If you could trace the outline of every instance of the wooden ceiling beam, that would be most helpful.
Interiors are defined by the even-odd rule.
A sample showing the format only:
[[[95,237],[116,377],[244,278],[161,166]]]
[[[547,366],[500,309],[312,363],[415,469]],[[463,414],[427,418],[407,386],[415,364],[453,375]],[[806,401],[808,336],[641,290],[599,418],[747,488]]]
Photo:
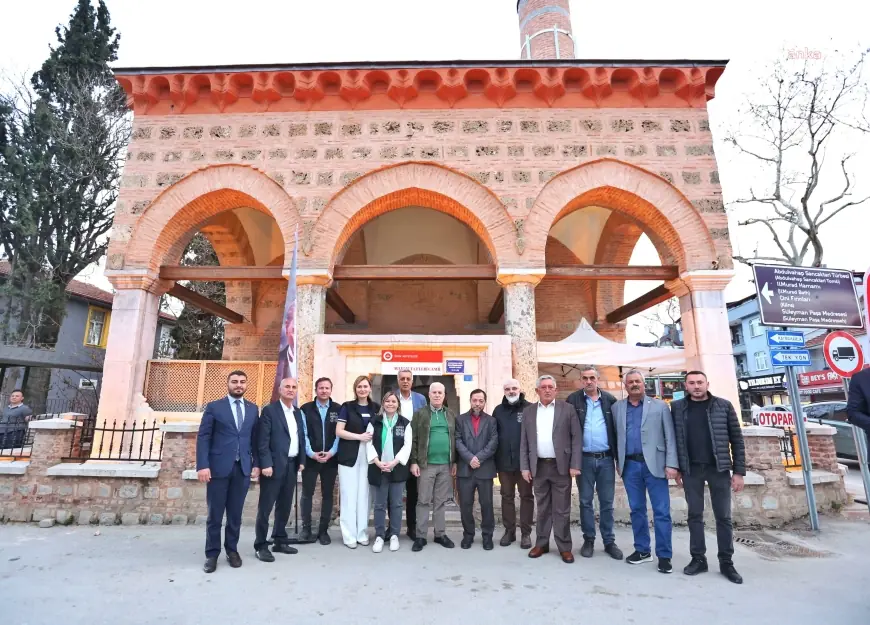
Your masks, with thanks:
[[[616,309],[605,316],[608,323],[617,323],[669,299],[674,296],[664,285],[660,285],[636,299]]]
[[[168,291],[168,294],[205,312],[212,314],[229,322],[235,324],[245,322],[244,316],[224,306],[219,304],[192,290],[177,284]]]
[[[498,294],[488,315],[488,322],[491,324],[498,324],[504,313],[504,290],[500,288]]]
[[[336,288],[329,288],[326,292],[326,304],[336,312],[346,323],[351,324],[355,322],[355,315],[350,308],[335,289]]]

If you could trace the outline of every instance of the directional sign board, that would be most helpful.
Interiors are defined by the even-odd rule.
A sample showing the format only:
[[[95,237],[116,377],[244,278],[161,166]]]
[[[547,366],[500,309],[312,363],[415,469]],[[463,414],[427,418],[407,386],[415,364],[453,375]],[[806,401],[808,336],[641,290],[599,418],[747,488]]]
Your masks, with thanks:
[[[809,350],[783,350],[771,349],[771,361],[774,366],[806,366],[811,364],[811,359]]]
[[[864,364],[863,352],[857,340],[847,332],[838,331],[828,334],[825,339],[823,351],[826,361],[830,368],[844,378],[848,378],[862,369]]]
[[[769,347],[791,347],[802,348],[805,344],[805,338],[803,333],[798,331],[767,331],[767,342]]]
[[[851,271],[778,265],[757,265],[753,266],[762,322],[763,325],[816,328],[862,328],[864,324]]]

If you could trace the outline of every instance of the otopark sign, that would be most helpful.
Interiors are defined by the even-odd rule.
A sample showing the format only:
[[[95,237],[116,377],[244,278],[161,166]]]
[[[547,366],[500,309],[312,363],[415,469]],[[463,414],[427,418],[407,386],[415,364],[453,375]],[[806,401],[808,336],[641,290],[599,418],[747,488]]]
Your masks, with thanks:
[[[863,322],[852,271],[821,268],[812,268],[778,265],[765,265],[755,264],[753,268],[762,324],[770,326],[779,326],[836,329],[849,328],[863,328]]]
[[[864,355],[859,343],[850,333],[842,331],[831,332],[826,336],[823,349],[825,359],[829,367],[843,378],[849,378],[864,367]]]

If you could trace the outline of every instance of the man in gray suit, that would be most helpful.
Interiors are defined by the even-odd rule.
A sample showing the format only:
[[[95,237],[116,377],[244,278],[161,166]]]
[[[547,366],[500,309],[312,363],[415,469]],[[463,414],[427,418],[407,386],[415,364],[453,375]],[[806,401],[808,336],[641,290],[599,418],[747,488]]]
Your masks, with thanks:
[[[656,550],[659,573],[672,573],[672,526],[668,480],[679,478],[677,450],[673,420],[668,405],[663,401],[645,396],[645,376],[636,368],[625,374],[624,383],[628,391],[628,399],[621,399],[612,406],[617,432],[617,468],[623,479],[629,503],[635,550],[627,559],[628,564],[640,564],[651,560],[650,537],[647,512],[647,491],[653,509]]]
[[[563,563],[573,563],[570,517],[572,479],[580,475],[583,435],[577,413],[572,404],[556,399],[557,389],[555,377],[543,374],[538,380],[537,387],[539,401],[524,408],[520,447],[520,465],[523,479],[533,485],[537,505],[536,544],[529,552],[529,558],[538,558],[549,551],[549,537],[552,530]]]
[[[459,491],[459,500],[463,530],[462,549],[469,549],[473,542],[475,532],[474,503],[474,492],[477,490],[482,515],[481,528],[483,546],[485,550],[493,550],[493,534],[495,525],[493,503],[493,481],[496,475],[495,454],[498,444],[498,431],[495,419],[483,411],[486,405],[486,393],[479,388],[470,393],[471,410],[459,416],[456,421],[456,448],[458,457],[457,472]]]

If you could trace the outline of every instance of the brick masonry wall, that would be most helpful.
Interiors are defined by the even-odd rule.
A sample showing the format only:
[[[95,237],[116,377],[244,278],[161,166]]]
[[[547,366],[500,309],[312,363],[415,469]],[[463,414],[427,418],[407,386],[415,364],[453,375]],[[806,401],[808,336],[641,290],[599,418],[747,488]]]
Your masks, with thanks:
[[[45,473],[68,452],[73,430],[37,430],[29,467],[24,475],[0,475],[0,521],[26,522],[53,519],[61,523],[123,525],[204,524],[206,516],[205,486],[196,481],[182,479],[182,472],[195,466],[196,433],[165,432],[162,464],[157,479],[92,477],[52,477]],[[734,523],[739,526],[779,526],[808,514],[803,486],[790,486],[779,455],[777,438],[773,436],[746,436],[747,468],[765,479],[764,485],[748,484],[743,492],[732,496]],[[814,485],[819,511],[837,511],[847,500],[842,480]],[[684,524],[688,513],[683,490],[671,485],[671,513],[675,523]],[[629,522],[629,509],[624,489],[618,479],[615,502],[615,518],[621,522]],[[252,483],[246,502],[243,520],[248,526],[254,522],[258,492],[257,483]],[[319,488],[315,491],[313,519],[319,516],[320,498]],[[333,520],[337,518],[339,505],[338,485],[335,486]],[[711,505],[707,495],[704,515],[711,520]],[[500,499],[496,494],[495,503],[499,519]],[[572,510],[577,510],[578,503],[576,490]]]
[[[720,256],[730,258],[727,226],[707,113],[698,109],[597,110],[583,109],[507,110],[496,112],[458,109],[447,111],[353,111],[216,115],[152,116],[136,117],[125,169],[110,251],[110,268],[122,261],[124,249],[141,214],[160,192],[193,171],[215,164],[235,163],[255,166],[279,183],[292,197],[303,219],[314,218],[338,191],[373,169],[410,160],[430,161],[463,171],[493,191],[515,219],[525,218],[545,183],[561,171],[605,156],[642,167],[668,180],[695,205],[712,234]],[[328,232],[318,246],[338,240],[339,232]]]

